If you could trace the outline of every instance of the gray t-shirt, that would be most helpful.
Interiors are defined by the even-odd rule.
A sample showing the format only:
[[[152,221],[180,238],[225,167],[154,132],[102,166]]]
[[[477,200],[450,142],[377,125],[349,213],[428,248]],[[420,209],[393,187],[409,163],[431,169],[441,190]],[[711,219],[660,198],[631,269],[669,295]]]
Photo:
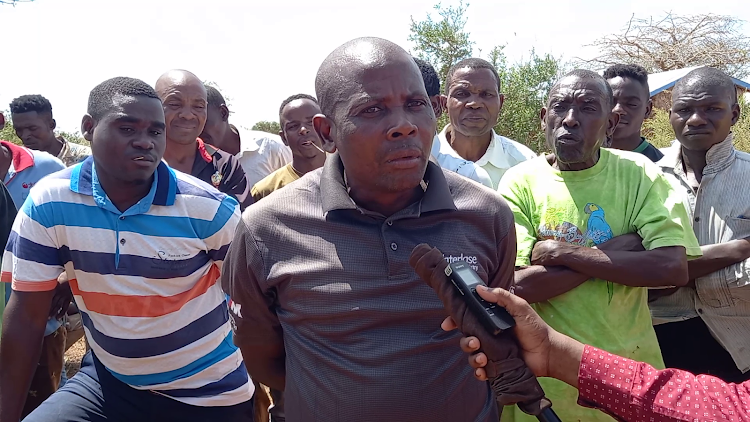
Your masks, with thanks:
[[[507,288],[512,280],[512,270],[502,272],[510,279],[499,282],[494,276],[515,262],[515,240],[512,213],[498,193],[430,163],[425,176],[428,186],[421,200],[388,218],[356,207],[346,191],[340,157],[335,153],[322,168],[277,191],[246,210],[224,264],[223,287],[232,300],[230,307],[235,329],[235,343],[251,355],[254,345],[282,344],[286,354],[285,412],[288,421],[489,422],[498,420],[497,405],[487,383],[476,380],[459,345],[460,333],[445,333],[439,326],[447,314],[435,293],[414,272],[407,262],[416,244],[426,242],[441,249],[448,261],[465,260],[490,284]]]

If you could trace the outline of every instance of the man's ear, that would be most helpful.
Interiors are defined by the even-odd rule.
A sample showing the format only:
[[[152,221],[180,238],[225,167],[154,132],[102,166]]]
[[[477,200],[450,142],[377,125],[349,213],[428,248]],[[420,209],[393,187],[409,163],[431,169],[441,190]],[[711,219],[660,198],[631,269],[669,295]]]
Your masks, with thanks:
[[[230,112],[225,104],[221,104],[219,107],[220,112],[221,116],[223,122],[227,122]]]
[[[430,102],[434,112],[436,119],[440,117],[442,114],[444,109],[442,103],[441,99],[441,95],[438,95],[430,97]]]
[[[87,141],[91,143],[93,139],[93,133],[95,125],[94,119],[88,114],[83,116],[81,126],[81,131],[82,135]]]
[[[50,119],[50,129],[52,130],[56,129],[56,120],[54,119]]]
[[[0,129],[4,127],[5,123],[5,118],[2,112],[0,112]]]
[[[282,140],[285,146],[289,147],[289,144],[287,140],[283,130],[280,130],[278,133],[278,134]]]
[[[335,127],[333,122],[329,118],[322,114],[316,114],[313,119],[313,125],[316,133],[321,141],[323,150],[329,153],[334,153],[337,149],[336,142],[332,135],[335,131]]]
[[[650,99],[649,98],[645,114],[645,119],[647,119],[651,116],[653,108],[653,101]]]
[[[542,109],[540,111],[540,125],[543,132],[547,131],[546,130],[546,117],[547,111],[546,107],[542,107]]]
[[[732,125],[736,124],[742,112],[739,102],[735,102],[732,107],[732,111],[733,115],[732,120]]]
[[[609,113],[606,131],[606,135],[607,137],[611,137],[619,123],[620,119],[620,114],[613,111]]]

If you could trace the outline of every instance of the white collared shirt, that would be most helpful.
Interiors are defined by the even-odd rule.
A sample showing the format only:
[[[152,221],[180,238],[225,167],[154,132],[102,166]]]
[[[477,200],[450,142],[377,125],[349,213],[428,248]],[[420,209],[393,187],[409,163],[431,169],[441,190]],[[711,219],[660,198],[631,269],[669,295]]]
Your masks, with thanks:
[[[431,154],[442,168],[452,171],[477,182],[490,188],[494,188],[491,179],[488,173],[474,162],[445,153],[440,152],[440,148],[441,142],[437,134],[433,141]]]
[[[537,157],[537,154],[524,145],[503,136],[499,135],[493,130],[490,143],[485,153],[475,164],[484,169],[490,178],[494,189],[498,187],[499,181],[508,169],[524,161]],[[440,143],[440,153],[463,159],[451,146],[446,137],[446,133],[451,125],[447,125],[438,136]]]
[[[240,152],[235,156],[239,161],[246,175],[248,186],[252,187],[258,182],[278,169],[284,166],[292,161],[292,152],[283,142],[279,136],[264,132],[245,129],[235,125],[240,137]]]
[[[680,143],[673,143],[670,147],[660,150],[665,155],[658,163],[676,191],[681,193],[693,225],[693,229],[700,245],[710,245],[750,237],[750,154],[736,150],[733,145],[733,137],[731,133],[727,139],[711,147],[706,154],[706,164],[698,192],[693,192],[683,168]],[[683,287],[673,294],[660,298],[649,304],[655,324],[680,321],[700,316],[716,339],[732,356],[739,370],[744,372],[750,370],[750,293],[750,259],[696,279],[696,288]]]

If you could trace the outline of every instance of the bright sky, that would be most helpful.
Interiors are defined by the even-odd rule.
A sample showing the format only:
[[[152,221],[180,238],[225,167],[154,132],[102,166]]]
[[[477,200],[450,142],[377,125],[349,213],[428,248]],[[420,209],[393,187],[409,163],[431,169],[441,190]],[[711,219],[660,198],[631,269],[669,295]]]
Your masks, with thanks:
[[[0,68],[0,110],[6,109],[13,98],[25,94],[42,94],[51,101],[59,130],[78,131],[91,88],[106,79],[116,76],[136,77],[153,84],[161,73],[172,68],[184,68],[197,74],[201,79],[216,82],[230,102],[234,114],[229,121],[247,127],[260,120],[277,120],[279,103],[288,96],[299,92],[314,94],[314,78],[321,61],[338,45],[359,36],[377,36],[396,42],[408,50],[414,48],[408,41],[410,18],[424,19],[438,0],[381,0],[375,3],[349,0],[300,1],[178,0],[38,0],[13,6],[0,6],[0,26],[3,32],[3,62]],[[638,16],[659,16],[670,10],[680,14],[714,13],[732,15],[750,22],[750,11],[745,0],[724,0],[716,2],[685,0],[676,3],[663,0],[620,0],[614,3],[595,0],[541,1],[477,0],[469,6],[467,29],[484,56],[496,44],[508,44],[505,51],[510,61],[518,60],[532,49],[567,59],[594,54],[582,46],[604,35],[620,30],[634,12]],[[449,0],[443,0],[443,4],[456,4]],[[750,23],[744,29],[750,35]]]

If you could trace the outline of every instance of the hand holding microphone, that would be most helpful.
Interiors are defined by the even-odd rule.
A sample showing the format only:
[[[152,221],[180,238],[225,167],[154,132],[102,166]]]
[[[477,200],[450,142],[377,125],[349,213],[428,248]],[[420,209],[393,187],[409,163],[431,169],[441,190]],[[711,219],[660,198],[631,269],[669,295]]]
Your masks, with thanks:
[[[486,316],[480,319],[480,309],[475,305],[466,305],[476,298],[464,298],[470,291],[461,293],[446,274],[447,263],[444,258],[442,252],[425,244],[419,244],[412,252],[409,262],[419,276],[437,293],[457,328],[467,335],[474,336],[481,342],[482,351],[489,362],[483,368],[500,405],[518,404],[524,412],[538,416],[551,405],[534,375],[521,358],[521,352],[512,332],[495,330],[498,334],[488,331],[489,324]],[[476,289],[476,283],[469,281],[464,287],[474,284]],[[499,310],[491,312],[497,316],[501,315]],[[483,282],[479,279],[480,287]]]

